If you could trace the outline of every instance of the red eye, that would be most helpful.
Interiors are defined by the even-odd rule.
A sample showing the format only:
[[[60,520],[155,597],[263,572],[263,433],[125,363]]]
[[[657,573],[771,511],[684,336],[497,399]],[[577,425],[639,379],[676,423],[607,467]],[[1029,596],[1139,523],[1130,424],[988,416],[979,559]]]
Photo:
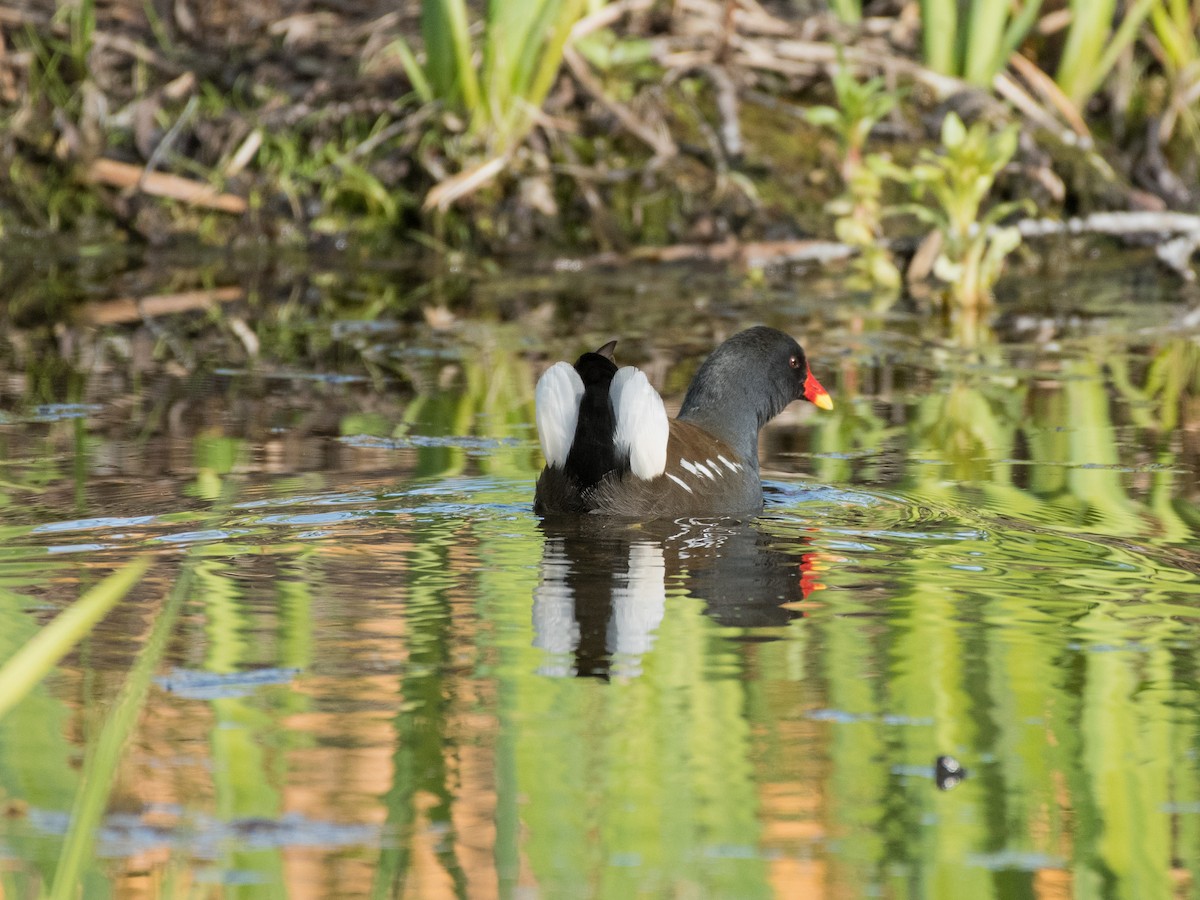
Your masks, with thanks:
[[[801,367],[801,362],[798,356],[792,355],[789,360],[789,366],[793,369],[797,369]]]

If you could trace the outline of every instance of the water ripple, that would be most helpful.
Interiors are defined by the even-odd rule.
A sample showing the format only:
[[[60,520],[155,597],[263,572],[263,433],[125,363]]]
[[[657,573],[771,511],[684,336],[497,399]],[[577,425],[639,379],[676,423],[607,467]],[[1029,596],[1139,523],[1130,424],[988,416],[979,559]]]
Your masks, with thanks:
[[[33,528],[30,533],[56,533],[78,531],[137,527],[153,523],[159,517],[152,515],[128,517],[98,517],[43,524]]]
[[[290,683],[301,671],[295,668],[265,668],[242,672],[218,673],[177,668],[167,675],[159,676],[153,680],[164,690],[186,699],[207,700],[222,698],[247,696],[261,686],[285,684]]]

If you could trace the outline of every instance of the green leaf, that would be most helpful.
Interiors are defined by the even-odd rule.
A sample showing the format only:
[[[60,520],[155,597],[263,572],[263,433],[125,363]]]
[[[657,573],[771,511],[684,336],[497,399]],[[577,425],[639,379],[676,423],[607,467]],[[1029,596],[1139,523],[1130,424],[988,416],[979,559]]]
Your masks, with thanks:
[[[866,225],[852,218],[840,218],[835,224],[835,235],[842,243],[858,246],[872,244],[874,240],[874,235]]]
[[[880,177],[898,181],[905,181],[907,177],[907,170],[897,165],[887,154],[870,154],[864,160],[866,167]]]
[[[1016,151],[1019,137],[1018,128],[1014,125],[1006,128],[997,134],[993,140],[991,154],[996,163],[994,170],[997,172],[1011,161]]]
[[[898,290],[903,282],[899,270],[884,250],[869,254],[867,261],[868,269],[871,279],[877,286],[891,291]]]
[[[990,209],[980,220],[980,225],[985,228],[998,222],[1017,212],[1023,212],[1029,216],[1037,210],[1032,201],[1026,198],[1016,201],[1009,201],[998,204]]]
[[[164,653],[180,609],[193,581],[193,569],[185,568],[155,620],[152,628],[114,704],[108,713],[96,739],[90,743],[83,767],[82,778],[72,807],[67,834],[64,838],[49,895],[52,900],[78,897],[86,863],[90,856],[114,785],[116,772],[124,749],[143,709],[153,673]],[[148,560],[140,560],[107,579],[112,580]],[[136,573],[140,578],[143,567]]]
[[[958,0],[922,0],[920,5],[924,54],[926,62],[934,71],[949,75],[957,74],[958,69],[956,62],[956,43],[959,32],[958,13]]]
[[[480,89],[473,57],[473,51],[468,26],[465,0],[438,0],[422,4],[422,30],[426,51],[426,73],[435,95],[454,104],[461,104],[470,113],[479,107]]]
[[[949,112],[943,120],[941,132],[941,144],[949,149],[960,147],[966,138],[966,129],[960,117],[955,112]]]
[[[811,124],[818,126],[835,126],[840,125],[842,118],[841,113],[832,107],[824,105],[810,107],[804,111],[804,118]]]
[[[1022,240],[1019,230],[1013,226],[993,231],[989,239],[986,256],[998,263],[1021,244]]]
[[[963,272],[963,264],[949,259],[944,253],[938,255],[933,266],[933,274],[941,280],[949,284],[957,283]]]
[[[922,222],[944,231],[947,224],[945,217],[937,211],[921,205],[909,203],[891,206],[884,211],[886,215],[910,215]]]

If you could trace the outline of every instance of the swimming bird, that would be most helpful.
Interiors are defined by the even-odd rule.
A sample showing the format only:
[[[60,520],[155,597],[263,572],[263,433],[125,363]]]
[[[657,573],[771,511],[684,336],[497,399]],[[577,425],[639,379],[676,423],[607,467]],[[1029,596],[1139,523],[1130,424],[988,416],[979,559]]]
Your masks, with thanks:
[[[691,382],[677,418],[669,420],[662,399],[641,371],[631,366],[618,368],[613,360],[615,341],[580,357],[574,365],[559,361],[542,375],[535,390],[536,422],[546,465],[536,484],[534,510],[543,515],[587,513],[644,519],[751,514],[763,507],[757,447],[759,430],[794,400],[804,399],[827,411],[834,406],[828,393],[811,372],[803,349],[789,334],[758,325],[728,338],[705,360]]]

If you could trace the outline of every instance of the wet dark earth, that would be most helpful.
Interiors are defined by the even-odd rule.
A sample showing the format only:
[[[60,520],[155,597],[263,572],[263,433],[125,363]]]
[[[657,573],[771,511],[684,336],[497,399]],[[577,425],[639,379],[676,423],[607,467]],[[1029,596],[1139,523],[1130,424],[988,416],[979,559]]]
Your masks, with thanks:
[[[783,272],[753,279],[672,269],[458,279],[454,287],[395,274],[322,277],[136,323],[89,318],[49,339],[8,336],[0,416],[0,660],[104,575],[141,554],[153,565],[129,595],[0,725],[0,883],[7,898],[48,891],[70,835],[75,799],[98,777],[109,791],[84,871],[87,896],[710,897],[1192,897],[1200,868],[1200,482],[1200,324],[1175,284],[1148,269],[1074,273],[1014,285],[989,323],[967,327],[918,308],[875,309],[830,280]],[[619,337],[617,361],[642,366],[674,410],[703,355],[729,333],[759,321],[797,334],[837,405],[830,414],[795,404],[763,434],[766,510],[754,520],[542,522],[530,509],[541,458],[533,425],[533,383],[546,365]],[[159,633],[162,645],[108,778],[97,746]]]

